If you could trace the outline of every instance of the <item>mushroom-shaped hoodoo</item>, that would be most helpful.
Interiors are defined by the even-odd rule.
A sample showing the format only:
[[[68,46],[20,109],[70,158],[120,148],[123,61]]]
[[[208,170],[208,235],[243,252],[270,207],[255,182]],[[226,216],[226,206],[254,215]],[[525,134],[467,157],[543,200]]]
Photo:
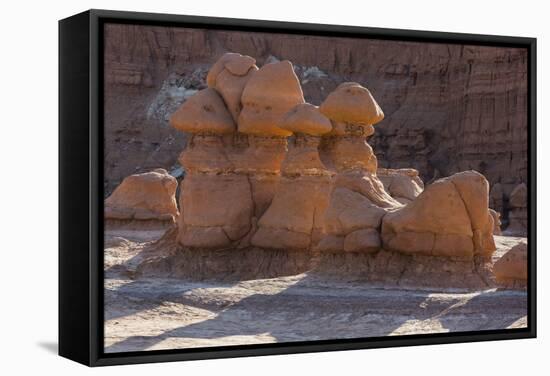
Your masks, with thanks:
[[[377,168],[377,160],[370,145],[366,141],[366,137],[373,134],[374,130],[372,125],[382,120],[384,115],[382,111],[368,90],[359,84],[348,82],[340,85],[326,98],[319,108],[320,112],[331,120],[333,127],[332,131],[327,134],[322,145],[322,152],[328,165],[338,173],[335,177],[334,182],[335,186],[346,188],[361,193],[375,204],[383,208],[401,207],[401,204],[390,196],[376,176]]]
[[[304,103],[296,106],[285,115],[281,123],[279,124],[280,128],[293,132],[296,136],[289,143],[289,150],[282,164],[281,171],[284,175],[322,175],[328,173],[326,168],[321,161],[319,155],[318,148],[321,136],[331,131],[332,127],[330,120],[320,113],[318,107],[308,103]]]
[[[171,117],[170,122],[174,128],[191,134],[186,147],[180,156],[179,161],[186,171],[211,172],[225,172],[232,169],[232,163],[228,161],[222,139],[224,135],[231,134],[236,131],[236,126],[222,99],[214,89],[208,88],[200,91],[183,103],[180,107]]]
[[[332,93],[330,93],[320,107],[320,111],[326,116],[338,125],[334,131],[341,133],[350,132],[355,131],[354,127],[348,125],[354,125],[358,130],[363,131],[361,135],[368,136],[374,132],[372,126],[381,121],[384,117],[383,111],[373,97],[369,90],[357,83],[351,82],[341,83]]]
[[[333,129],[328,136],[334,136],[331,142],[326,143],[326,148],[331,157],[335,167],[338,171],[365,170],[375,174],[377,167],[377,162],[371,147],[366,143],[365,138],[374,133],[373,124],[377,123],[383,119],[383,113],[369,91],[358,83],[347,82],[339,85],[325,100],[319,108],[320,112],[332,121]]]

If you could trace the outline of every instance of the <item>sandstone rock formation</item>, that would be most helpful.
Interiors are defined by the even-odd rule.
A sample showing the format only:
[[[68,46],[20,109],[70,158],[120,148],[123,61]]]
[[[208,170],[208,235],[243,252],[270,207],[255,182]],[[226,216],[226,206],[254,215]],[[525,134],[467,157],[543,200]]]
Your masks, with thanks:
[[[373,125],[382,120],[384,116],[380,108],[368,90],[357,84],[348,82],[340,85],[334,90],[320,106],[320,111],[332,121],[333,128],[329,135],[324,139],[322,150],[326,158],[328,166],[337,172],[334,183],[335,187],[344,187],[360,193],[377,205],[385,208],[398,207],[402,205],[394,199],[384,190],[383,185],[376,176],[377,166],[377,160],[370,146],[366,141],[366,137],[372,135],[374,131]]]
[[[179,214],[176,202],[175,196],[177,185],[176,179],[169,175],[165,169],[157,169],[147,173],[131,175],[126,178],[105,201],[104,216],[106,220],[111,220],[127,222],[130,221],[143,221],[164,222],[167,224],[173,223]]]
[[[371,173],[376,173],[377,162],[371,147],[367,144],[365,139],[374,133],[373,125],[379,122],[384,118],[384,114],[368,90],[358,84],[347,82],[338,86],[325,100],[320,107],[320,111],[333,122],[332,139],[325,147],[329,153],[335,169],[340,171],[349,170],[365,170]]]
[[[180,157],[180,163],[189,174],[184,180],[180,202],[184,209],[181,217],[179,241],[184,246],[198,248],[221,248],[233,245],[247,246],[256,228],[257,221],[270,204],[279,182],[281,164],[286,152],[287,140],[283,135],[290,133],[276,126],[289,107],[303,102],[303,96],[290,62],[272,63],[258,71],[253,58],[236,54],[225,54],[212,68],[207,77],[210,88],[199,92],[184,103],[171,119],[172,125],[178,129],[193,135]],[[194,122],[186,126],[185,121],[195,107],[201,111],[194,116]],[[272,94],[265,95],[272,88]],[[187,105],[192,101],[193,107]]]
[[[199,91],[184,102],[169,120],[173,127],[188,134],[189,140],[179,159],[187,174],[181,185],[179,220],[175,236],[180,257],[209,260],[216,255],[237,255],[245,263],[236,269],[249,270],[251,261],[259,257],[276,266],[277,273],[302,273],[314,264],[323,270],[325,261],[334,259],[336,263],[357,261],[353,268],[375,280],[385,275],[404,276],[402,281],[417,280],[421,268],[428,267],[433,279],[439,279],[443,269],[456,274],[448,281],[465,285],[485,284],[488,263],[495,248],[493,232],[498,232],[498,213],[489,210],[489,184],[483,175],[474,171],[465,171],[436,181],[425,188],[417,170],[378,168],[377,159],[367,141],[385,115],[369,90],[357,83],[347,82],[336,87],[319,106],[304,102],[301,86],[289,61],[273,61],[257,69],[253,58],[237,54],[225,54],[212,68],[208,75],[208,88]],[[142,270],[157,267],[156,261]],[[236,268],[234,259],[226,265]]]
[[[511,248],[508,252],[507,252],[494,264],[493,269],[497,281],[507,286],[513,285],[525,286],[528,277],[527,272],[528,267],[527,263],[528,259],[527,256],[528,248],[526,242],[522,242]]]
[[[251,196],[250,186],[246,176],[234,174],[221,175],[207,174],[190,174],[184,181],[180,202],[183,209],[180,221],[180,235],[179,240],[182,245],[193,247],[222,248],[228,246],[234,241],[238,240],[247,234],[251,227],[251,219],[253,211],[253,202]]]
[[[128,175],[161,167],[171,171],[177,167],[177,159],[186,138],[185,134],[165,125],[170,114],[195,91],[205,89],[207,72],[224,52],[238,52],[253,56],[259,65],[264,65],[267,59],[273,56],[292,61],[307,102],[319,105],[334,88],[344,81],[355,81],[369,88],[384,110],[385,118],[369,141],[376,154],[380,166],[387,168],[415,168],[426,183],[436,175],[444,177],[463,170],[474,169],[484,174],[492,186],[500,182],[506,201],[515,185],[527,181],[527,76],[528,58],[526,49],[490,46],[455,45],[349,38],[333,38],[272,33],[253,33],[238,31],[108,24],[105,29],[105,191],[107,195]],[[239,76],[243,71],[226,66],[224,75]],[[502,214],[504,225],[508,220],[508,207],[502,209],[490,206]],[[223,93],[221,86],[214,88]]]
[[[234,174],[235,166],[227,156],[225,141],[235,133],[236,125],[223,100],[215,89],[209,88],[200,91],[185,102],[171,117],[170,122],[174,128],[192,134],[188,146],[180,157],[180,163],[184,166],[188,173],[182,184],[182,192],[180,196],[180,205],[182,212],[179,222],[180,231],[178,241],[189,247],[217,247],[222,248],[243,237],[250,229],[253,206],[249,183],[246,176]]]
[[[286,114],[279,124],[280,129],[295,133],[288,152],[282,163],[281,172],[282,176],[279,185],[272,202],[268,209],[258,222],[258,230],[251,239],[252,244],[259,247],[281,249],[308,249],[318,240],[322,230],[323,215],[326,208],[330,189],[331,174],[322,163],[319,156],[318,147],[321,135],[329,132],[332,128],[330,121],[320,113],[316,107],[309,104],[299,104]]]
[[[324,218],[324,233],[326,234],[317,246],[318,250],[324,252],[358,251],[367,252],[373,252],[379,249],[381,243],[379,233],[382,218],[387,213],[384,209],[376,205],[364,195],[358,192],[342,187],[335,187],[331,194],[329,203]]]
[[[242,108],[238,119],[239,131],[243,133],[266,136],[288,136],[292,133],[277,127],[283,116],[296,105],[304,102],[303,92],[292,66],[288,60],[265,65],[254,73],[244,88],[241,98]]]
[[[511,209],[509,215],[509,225],[505,232],[509,235],[522,236],[527,236],[528,222],[528,213],[527,209],[528,191],[525,183],[520,183],[512,191],[510,195],[509,204]]]
[[[213,89],[208,88],[201,91],[188,99],[171,117],[170,122],[173,127],[180,131],[195,134],[216,134],[214,135],[233,133],[235,130],[235,125],[222,99],[217,92]]]
[[[206,79],[208,86],[217,90],[223,98],[236,123],[242,108],[241,98],[244,88],[254,72],[259,69],[255,64],[255,59],[249,56],[245,56],[235,53],[226,53],[214,64],[210,70]]]
[[[346,133],[346,128],[350,125],[364,126],[366,129],[362,134],[366,136],[371,136],[374,132],[373,125],[380,122],[384,118],[384,114],[378,104],[374,99],[369,90],[357,83],[353,82],[346,82],[341,84],[331,93],[327,97],[320,107],[321,112],[339,125],[335,128],[335,132]]]
[[[488,209],[488,183],[482,175],[473,171],[467,171],[437,181],[430,185],[412,202],[402,209],[387,214],[383,219],[382,232],[383,245],[385,249],[412,254],[422,254],[470,259],[477,255],[486,258],[490,257],[495,248],[493,237],[493,218]]]

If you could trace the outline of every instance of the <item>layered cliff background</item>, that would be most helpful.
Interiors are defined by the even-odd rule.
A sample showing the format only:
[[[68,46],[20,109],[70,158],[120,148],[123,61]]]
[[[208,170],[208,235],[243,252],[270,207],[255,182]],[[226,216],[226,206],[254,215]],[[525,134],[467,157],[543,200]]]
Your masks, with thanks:
[[[293,62],[307,101],[317,105],[342,81],[356,81],[370,90],[386,114],[386,118],[375,127],[376,133],[369,140],[378,158],[380,167],[412,167],[418,169],[425,182],[463,170],[474,169],[484,174],[492,185],[500,183],[504,196],[503,215],[507,219],[507,199],[515,186],[527,180],[527,51],[523,49],[460,45],[437,44],[278,34],[238,32],[112,24],[105,27],[105,193],[106,197],[128,175],[161,167],[178,177],[183,173],[176,159],[185,145],[185,136],[168,126],[168,118],[185,99],[206,86],[205,77],[212,64],[225,52],[237,52],[255,57],[259,66],[270,61],[287,59]]]

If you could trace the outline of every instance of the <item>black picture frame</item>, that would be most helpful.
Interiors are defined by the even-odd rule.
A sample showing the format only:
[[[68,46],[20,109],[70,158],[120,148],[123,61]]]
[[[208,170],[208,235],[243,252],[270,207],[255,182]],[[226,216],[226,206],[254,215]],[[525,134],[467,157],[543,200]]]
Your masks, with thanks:
[[[421,345],[527,338],[536,338],[536,83],[536,38],[436,32],[283,22],[99,10],[90,10],[59,21],[59,355],[89,366],[218,358]],[[529,211],[528,234],[528,328],[356,339],[348,339],[188,349],[161,350],[108,354],[103,352],[103,154],[103,26],[106,22],[235,30],[332,36],[339,36],[422,42],[455,43],[526,48],[528,52],[528,174],[529,187],[528,204]]]

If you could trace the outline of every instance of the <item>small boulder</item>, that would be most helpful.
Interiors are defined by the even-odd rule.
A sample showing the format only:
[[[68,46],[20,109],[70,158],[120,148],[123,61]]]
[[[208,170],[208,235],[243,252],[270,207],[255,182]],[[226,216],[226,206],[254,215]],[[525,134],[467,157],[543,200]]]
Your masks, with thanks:
[[[527,272],[528,264],[527,266],[528,257],[527,259],[528,250],[527,243],[522,241],[513,247],[507,252],[494,264],[493,269],[497,281],[506,283],[514,280],[523,281],[527,280]]]
[[[177,185],[177,180],[173,177],[164,169],[157,169],[150,172],[132,175],[125,178],[122,182],[105,201],[105,207],[104,214],[106,219],[137,220],[146,220],[173,221],[179,215],[175,197]]]

